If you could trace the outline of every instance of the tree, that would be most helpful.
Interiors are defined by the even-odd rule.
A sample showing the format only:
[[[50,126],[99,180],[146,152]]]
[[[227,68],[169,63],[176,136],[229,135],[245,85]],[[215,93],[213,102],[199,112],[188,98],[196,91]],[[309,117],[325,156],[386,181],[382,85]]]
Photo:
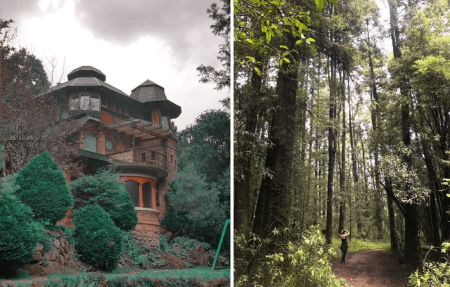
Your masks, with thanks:
[[[199,81],[205,83],[214,82],[216,85],[215,89],[220,90],[224,88],[230,88],[230,46],[230,12],[231,14],[230,0],[221,0],[224,6],[220,7],[215,3],[207,10],[208,16],[216,22],[211,27],[214,35],[222,37],[226,43],[221,45],[220,46],[219,55],[217,58],[222,64],[222,69],[218,70],[211,66],[200,65],[197,69],[201,77]],[[229,109],[230,107],[230,99],[228,97],[221,101],[224,106]]]
[[[19,187],[15,194],[21,202],[30,207],[34,214],[34,218],[45,223],[54,225],[57,221],[65,217],[67,211],[73,207],[73,198],[67,185],[63,172],[59,169],[57,164],[52,160],[48,152],[45,152],[31,159],[29,164],[24,168],[20,170],[16,179],[15,184]]]
[[[222,228],[227,216],[226,211],[219,201],[219,192],[217,188],[207,183],[204,176],[198,173],[193,165],[189,165],[175,173],[175,180],[170,183],[171,191],[165,195],[169,203],[168,213],[162,220],[161,225],[174,233],[168,242],[184,233],[186,236],[205,241],[213,245],[218,245]]]
[[[88,205],[74,212],[74,223],[76,227],[74,233],[75,247],[82,261],[93,266],[97,269],[113,269],[122,252],[122,243],[123,233],[119,228],[115,227],[113,222],[106,212],[101,207],[94,205]]]
[[[14,269],[24,264],[28,263],[31,256],[43,232],[43,226],[33,220],[33,214],[30,208],[26,206],[15,197],[10,190],[4,190],[0,185],[0,271],[0,275],[6,275]]]
[[[210,183],[218,180],[230,165],[230,120],[229,116],[225,111],[217,110],[210,110],[202,112],[196,119],[195,123],[179,133],[178,140],[178,168],[183,169],[190,164],[194,165],[196,170],[201,174],[206,175],[206,180]]]
[[[136,225],[138,221],[137,214],[130,197],[124,186],[120,182],[118,173],[112,169],[100,169],[95,175],[82,177],[70,183],[70,190],[74,198],[74,211],[89,205],[98,205],[106,211],[115,224],[115,226],[125,231],[131,231]]]
[[[28,164],[29,160],[44,151],[50,151],[52,157],[58,164],[63,171],[74,176],[81,176],[83,167],[77,160],[78,156],[76,144],[64,141],[81,126],[81,122],[71,117],[59,120],[60,116],[60,107],[65,103],[65,99],[56,94],[44,93],[48,91],[49,84],[41,62],[35,56],[24,49],[17,50],[11,43],[16,33],[10,31],[12,20],[6,21],[0,20],[0,34],[4,34],[0,41],[0,124],[2,128],[0,134],[0,145],[4,146],[3,157],[3,175],[10,175],[17,172]]]

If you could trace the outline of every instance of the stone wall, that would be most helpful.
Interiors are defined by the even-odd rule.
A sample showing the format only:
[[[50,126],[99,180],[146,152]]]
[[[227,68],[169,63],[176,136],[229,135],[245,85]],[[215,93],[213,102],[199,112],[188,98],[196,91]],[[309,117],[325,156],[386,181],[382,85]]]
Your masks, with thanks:
[[[67,239],[67,235],[58,229],[53,231],[47,231],[50,238],[51,249],[45,252],[43,244],[38,244],[33,253],[30,263],[24,266],[25,270],[29,271],[30,275],[37,276],[45,276],[54,272],[63,271],[70,265],[75,266],[78,262],[74,255],[75,251],[74,247],[70,245]]]
[[[137,208],[138,223],[133,231],[131,232],[136,240],[148,246],[152,250],[158,250],[160,245],[159,244],[159,223],[158,216],[159,212],[155,210],[144,208]]]

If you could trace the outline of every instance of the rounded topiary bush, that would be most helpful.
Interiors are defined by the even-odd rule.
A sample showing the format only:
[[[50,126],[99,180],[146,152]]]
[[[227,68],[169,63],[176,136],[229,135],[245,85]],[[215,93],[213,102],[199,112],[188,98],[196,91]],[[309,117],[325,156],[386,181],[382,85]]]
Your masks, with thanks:
[[[136,225],[138,221],[137,214],[130,197],[124,186],[120,182],[118,173],[112,169],[101,169],[93,176],[84,176],[70,183],[70,189],[73,195],[75,203],[74,209],[78,209],[88,205],[98,205],[106,211],[117,227],[124,231],[131,231]]]
[[[33,252],[43,233],[43,226],[33,220],[33,214],[30,208],[21,203],[16,197],[9,192],[0,192],[0,275],[3,271],[5,273],[14,268],[24,264],[28,263]]]
[[[53,162],[48,152],[45,152],[31,159],[29,164],[24,168],[19,171],[15,182],[18,188],[15,194],[21,202],[30,207],[35,216],[36,220],[54,225],[57,221],[64,218],[68,210],[72,209],[73,203],[73,198],[67,185],[62,171],[58,168],[57,164]]]
[[[82,261],[99,269],[110,269],[114,267],[117,259],[119,258],[122,252],[122,239],[123,235],[121,230],[114,225],[114,223],[106,212],[100,207],[96,205],[89,205],[76,211],[74,217],[75,231],[73,235],[75,242],[75,247]]]

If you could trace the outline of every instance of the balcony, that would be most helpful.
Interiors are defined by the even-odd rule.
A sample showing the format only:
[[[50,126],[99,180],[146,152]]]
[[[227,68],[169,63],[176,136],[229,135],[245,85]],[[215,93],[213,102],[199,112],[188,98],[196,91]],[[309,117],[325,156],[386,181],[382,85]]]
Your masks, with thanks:
[[[151,148],[144,148],[136,147],[136,149],[123,152],[108,155],[113,159],[133,164],[141,164],[151,166],[156,166],[167,170],[167,157],[163,154],[157,151],[155,147]]]

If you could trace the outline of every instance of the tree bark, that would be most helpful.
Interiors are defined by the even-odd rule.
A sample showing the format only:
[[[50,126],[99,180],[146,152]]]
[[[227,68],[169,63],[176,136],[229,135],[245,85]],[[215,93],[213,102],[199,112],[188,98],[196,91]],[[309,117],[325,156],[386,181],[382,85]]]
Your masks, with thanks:
[[[298,70],[294,63],[283,63],[278,73],[277,86],[278,99],[276,105],[276,111],[272,119],[270,137],[273,147],[268,151],[266,161],[266,168],[272,171],[273,177],[265,177],[262,182],[258,200],[253,228],[253,232],[263,238],[267,238],[275,228],[280,231],[290,226],[291,216],[291,211],[290,209],[292,197],[290,186],[292,169],[296,107],[296,100],[297,80]],[[295,44],[296,40],[290,33],[288,36],[288,45],[289,49],[295,49]],[[291,236],[287,233],[276,237],[276,241],[284,242]],[[275,250],[275,241],[273,245]]]

